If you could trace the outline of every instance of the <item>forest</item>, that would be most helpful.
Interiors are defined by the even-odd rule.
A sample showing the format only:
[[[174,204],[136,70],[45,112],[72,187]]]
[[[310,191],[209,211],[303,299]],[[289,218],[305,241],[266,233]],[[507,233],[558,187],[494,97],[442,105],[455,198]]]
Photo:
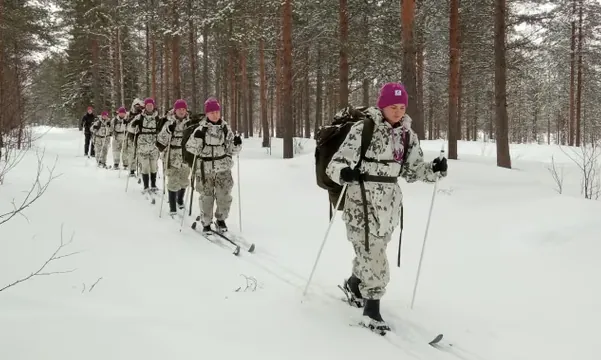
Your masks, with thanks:
[[[559,144],[576,147],[597,143],[601,135],[601,4],[599,0],[389,0],[261,0],[0,0],[0,114],[0,148],[11,142],[22,147],[31,125],[76,127],[89,105],[114,113],[121,105],[129,109],[134,98],[153,97],[162,112],[168,111],[176,99],[185,98],[193,112],[199,113],[206,97],[217,96],[223,104],[223,118],[246,137],[261,136],[267,148],[273,136],[284,140],[284,159],[293,157],[293,138],[309,138],[343,106],[374,105],[381,85],[392,80],[404,83],[410,96],[408,111],[419,138],[448,140],[448,158],[457,160],[457,140],[496,142],[498,166],[511,168],[509,143]]]

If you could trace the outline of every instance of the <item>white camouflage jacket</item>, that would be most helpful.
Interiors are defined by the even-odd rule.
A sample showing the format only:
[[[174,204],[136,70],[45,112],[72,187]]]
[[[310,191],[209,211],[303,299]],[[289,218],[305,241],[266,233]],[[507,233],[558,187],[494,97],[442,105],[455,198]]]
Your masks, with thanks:
[[[182,119],[177,118],[172,112],[169,112],[166,117],[167,120],[163,126],[157,137],[157,141],[161,144],[166,147],[170,144],[170,149],[166,148],[164,151],[166,157],[168,151],[168,159],[163,160],[167,163],[168,168],[181,168],[188,165],[183,160],[182,149],[181,151],[182,144],[183,132],[190,120],[188,116]],[[168,127],[174,123],[176,124],[174,133],[170,133]]]
[[[157,110],[154,110],[152,114],[148,114],[144,111],[136,116],[134,118],[130,123],[128,131],[131,131],[137,135],[137,154],[149,154],[155,152],[159,153],[156,147],[157,135],[157,127],[159,119]]]
[[[187,151],[197,156],[197,161],[196,170],[197,176],[202,176],[204,169],[204,174],[221,172],[231,170],[234,164],[232,157],[238,154],[241,149],[241,145],[233,145],[234,134],[228,124],[223,120],[213,123],[205,117],[200,122],[198,126],[190,136],[185,146]],[[205,135],[201,137],[194,137],[198,130]]]
[[[385,121],[379,109],[372,107],[366,110],[375,123],[372,140],[364,157],[378,160],[376,162],[362,161],[360,168],[361,173],[379,176],[393,177],[400,176],[410,183],[419,180],[425,182],[434,182],[439,175],[432,172],[432,163],[423,161],[423,153],[416,133],[404,126],[393,127]],[[369,230],[373,235],[381,237],[390,235],[399,223],[402,200],[402,192],[398,182],[391,183],[373,182],[365,181],[368,214]],[[332,180],[341,185],[340,172],[343,168],[349,167],[354,168],[360,157],[361,136],[363,128],[363,122],[357,122],[350,130],[346,138],[327,166],[326,173]],[[347,186],[343,219],[348,225],[361,229],[365,227],[362,198],[359,183],[354,181]],[[395,149],[402,149],[403,145],[402,136],[409,136],[408,153],[404,164],[394,161],[393,148],[393,140]],[[411,120],[406,114],[403,122]]]

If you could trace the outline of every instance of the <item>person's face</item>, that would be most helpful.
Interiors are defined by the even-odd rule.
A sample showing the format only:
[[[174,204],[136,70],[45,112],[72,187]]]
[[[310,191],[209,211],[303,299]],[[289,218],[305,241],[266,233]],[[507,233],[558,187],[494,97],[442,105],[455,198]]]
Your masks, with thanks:
[[[145,108],[148,113],[152,113],[154,109],[154,104],[150,103],[149,103],[145,105]]]
[[[88,114],[92,114],[93,113],[93,109],[88,109],[87,112]]]
[[[185,117],[187,113],[187,109],[183,108],[180,108],[175,110],[175,113],[178,118],[183,118]]]
[[[125,119],[126,113],[120,113],[118,114],[119,118],[123,119],[124,117]]]
[[[209,120],[213,122],[217,122],[220,119],[221,115],[219,110],[217,111],[210,112],[206,114]]]
[[[386,107],[382,110],[385,118],[389,123],[393,124],[397,123],[402,119],[406,112],[406,108],[404,104],[395,104]]]

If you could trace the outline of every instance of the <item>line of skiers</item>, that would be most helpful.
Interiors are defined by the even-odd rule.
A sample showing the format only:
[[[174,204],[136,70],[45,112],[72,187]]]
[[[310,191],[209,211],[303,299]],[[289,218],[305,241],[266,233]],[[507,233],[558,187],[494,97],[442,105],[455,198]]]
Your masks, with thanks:
[[[191,117],[185,100],[181,99],[177,100],[165,116],[160,117],[153,98],[134,99],[129,112],[123,107],[119,108],[115,117],[109,120],[109,113],[104,110],[99,118],[94,119],[93,108],[89,107],[80,124],[80,131],[85,128],[85,155],[95,156],[99,167],[107,168],[106,162],[109,144],[112,138],[113,164],[111,168],[118,169],[121,164],[123,169],[130,169],[129,176],[134,178],[138,169],[142,179],[143,187],[142,193],[154,195],[159,192],[156,184],[159,158],[161,153],[164,174],[167,184],[170,216],[184,210],[184,195],[189,184],[198,191],[203,231],[210,231],[214,219],[218,231],[228,231],[225,221],[229,216],[232,200],[233,179],[232,170],[234,164],[233,159],[241,150],[242,141],[240,136],[233,133],[228,123],[221,118],[221,106],[217,99],[211,97],[204,102],[204,113]]]

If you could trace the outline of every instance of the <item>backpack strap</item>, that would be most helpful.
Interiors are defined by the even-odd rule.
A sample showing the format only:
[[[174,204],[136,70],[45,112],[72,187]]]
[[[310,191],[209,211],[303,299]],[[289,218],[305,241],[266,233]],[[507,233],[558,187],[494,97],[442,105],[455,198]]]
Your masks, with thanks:
[[[371,142],[375,125],[374,121],[370,117],[366,117],[363,121],[364,126],[362,130],[361,138],[360,157],[359,161],[357,162],[356,169],[360,169],[359,168],[364,158]],[[365,181],[363,177],[360,177],[359,182],[361,197],[362,197],[364,221],[365,237],[365,250],[369,253],[369,220],[367,202],[365,186]]]

